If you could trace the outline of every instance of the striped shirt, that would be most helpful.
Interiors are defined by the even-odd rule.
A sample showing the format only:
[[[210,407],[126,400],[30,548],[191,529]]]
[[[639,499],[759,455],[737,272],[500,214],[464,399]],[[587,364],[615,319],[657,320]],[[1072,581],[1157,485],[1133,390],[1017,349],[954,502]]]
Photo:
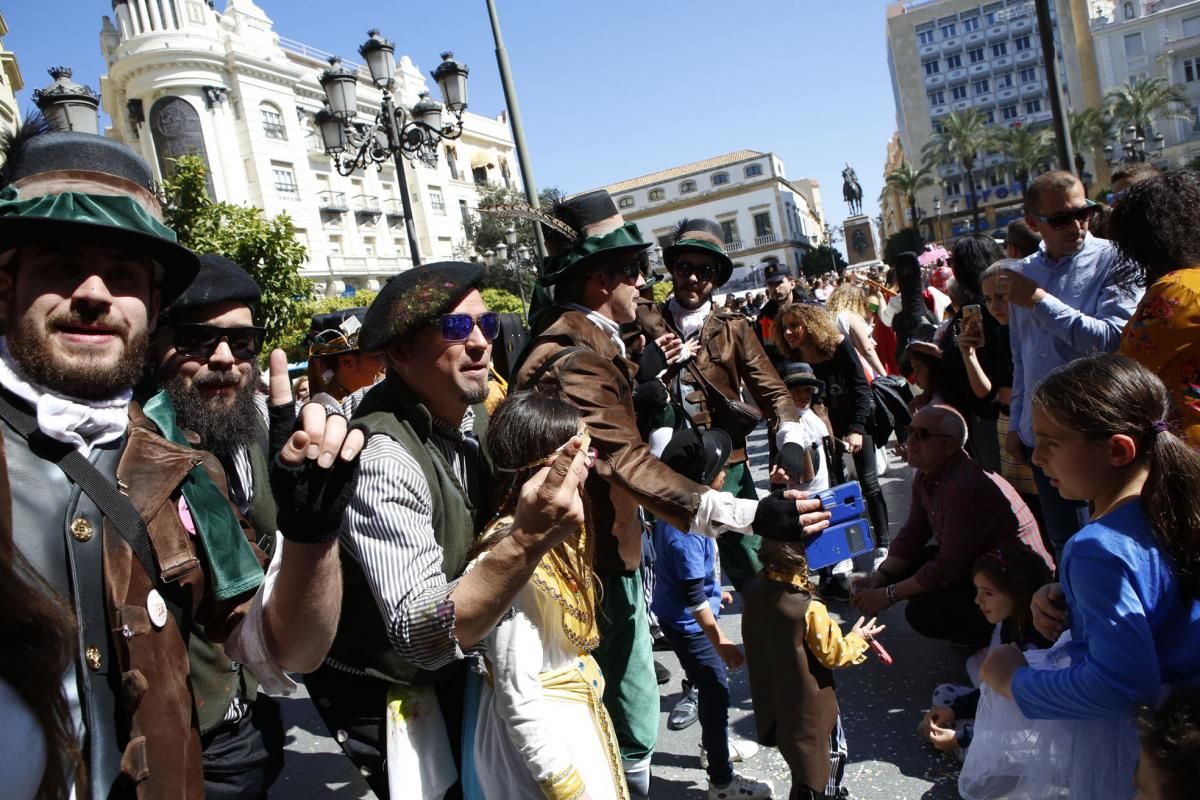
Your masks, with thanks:
[[[241,512],[247,514],[254,495],[253,475],[249,450],[249,446],[258,446],[256,441],[248,445],[237,445],[228,460],[232,462],[233,474],[230,474],[228,463],[218,453],[218,457],[226,467],[226,474],[230,492]],[[255,395],[255,406],[263,425],[269,425],[267,402],[266,397],[260,393]]]

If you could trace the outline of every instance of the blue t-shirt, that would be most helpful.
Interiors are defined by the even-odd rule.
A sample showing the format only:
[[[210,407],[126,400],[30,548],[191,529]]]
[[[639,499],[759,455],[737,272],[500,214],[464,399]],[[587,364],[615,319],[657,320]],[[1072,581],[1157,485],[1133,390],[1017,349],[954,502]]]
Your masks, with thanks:
[[[1177,686],[1200,681],[1200,602],[1185,595],[1170,568],[1167,554],[1159,548],[1141,502],[1132,500],[1087,525],[1067,542],[1061,563],[1061,580],[1071,616],[1071,665],[1063,670],[1037,671],[1027,668],[1017,671],[1012,684],[1013,697],[1026,717],[1033,719],[1096,719],[1132,717],[1137,704],[1157,704],[1164,684]]]
[[[655,554],[654,570],[656,578],[652,602],[652,608],[660,623],[685,634],[700,634],[702,630],[692,615],[684,588],[685,583],[699,579],[703,580],[704,590],[714,616],[719,616],[721,592],[714,575],[716,547],[715,540],[702,534],[682,532],[661,520],[655,522],[653,543]]]

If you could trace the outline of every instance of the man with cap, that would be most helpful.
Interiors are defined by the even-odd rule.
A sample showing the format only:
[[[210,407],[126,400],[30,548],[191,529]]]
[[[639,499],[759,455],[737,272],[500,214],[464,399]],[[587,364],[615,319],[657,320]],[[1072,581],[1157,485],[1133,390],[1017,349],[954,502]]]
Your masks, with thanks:
[[[807,301],[808,297],[803,288],[796,280],[791,267],[787,262],[770,261],[764,266],[763,275],[767,288],[768,301],[761,308],[756,319],[756,333],[774,362],[774,348],[771,344],[771,332],[780,308],[790,303]]]
[[[319,664],[333,633],[327,606],[335,605],[338,576],[337,550],[311,531],[340,510],[290,501],[297,511],[279,526],[297,544],[264,581],[262,554],[243,520],[225,498],[221,467],[210,455],[191,449],[164,393],[141,405],[131,400],[133,384],[141,372],[158,308],[178,297],[197,272],[197,260],[162,223],[149,167],[128,148],[104,137],[47,130],[29,122],[7,145],[0,181],[0,261],[7,334],[0,343],[0,413],[5,472],[0,480],[0,550],[14,547],[75,612],[79,629],[77,668],[64,677],[64,694],[81,731],[81,746],[92,797],[202,798],[204,793],[195,703],[189,680],[185,625],[196,623],[265,682],[284,690],[291,683],[282,670],[307,671]],[[281,491],[336,489],[336,481],[319,486],[305,464],[309,436],[300,431],[288,440],[275,464]],[[359,434],[344,442],[345,427],[327,424],[321,414],[320,457],[356,454]]]
[[[391,278],[369,308],[358,340],[364,349],[384,354],[387,372],[382,381],[347,398],[345,405],[354,408],[353,424],[366,432],[357,487],[341,528],[344,577],[343,615],[326,664],[305,681],[327,726],[379,797],[462,797],[458,781],[467,655],[497,624],[544,554],[583,523],[583,510],[578,488],[586,470],[578,436],[565,449],[566,455],[523,487],[512,532],[465,576],[468,552],[488,519],[490,466],[480,446],[486,431],[485,402],[492,342],[500,332],[498,314],[488,311],[477,288],[485,273],[481,265],[442,261],[417,267]]]
[[[384,360],[379,354],[362,351],[359,346],[360,331],[367,309],[363,307],[313,315],[307,339],[309,350],[308,373],[311,393],[325,392],[339,401],[361,388],[373,385],[384,370]]]
[[[552,255],[543,265],[541,284],[554,287],[554,307],[542,312],[523,364],[518,369],[518,386],[546,385],[579,409],[599,455],[587,488],[597,538],[594,565],[604,589],[601,644],[594,654],[606,676],[605,703],[613,719],[632,797],[648,797],[651,759],[658,729],[658,701],[645,608],[638,572],[642,533],[637,511],[639,506],[677,528],[715,537],[726,530],[796,538],[825,528],[827,517],[816,502],[779,495],[761,503],[735,498],[683,478],[656,459],[638,434],[633,395],[636,366],[627,358],[619,327],[635,320],[639,275],[638,254],[647,247],[634,224],[623,221],[607,191],[599,190],[563,201],[543,223]]]

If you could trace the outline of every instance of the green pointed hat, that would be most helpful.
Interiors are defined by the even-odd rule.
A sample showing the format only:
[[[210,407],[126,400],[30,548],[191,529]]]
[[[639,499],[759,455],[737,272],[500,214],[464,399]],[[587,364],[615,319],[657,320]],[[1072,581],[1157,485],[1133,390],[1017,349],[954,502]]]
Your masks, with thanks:
[[[663,250],[664,262],[670,270],[682,254],[690,251],[707,253],[716,257],[720,271],[714,283],[714,288],[723,285],[732,276],[733,264],[725,251],[722,227],[717,222],[703,218],[691,219],[685,218],[678,223],[672,237],[674,243]]]

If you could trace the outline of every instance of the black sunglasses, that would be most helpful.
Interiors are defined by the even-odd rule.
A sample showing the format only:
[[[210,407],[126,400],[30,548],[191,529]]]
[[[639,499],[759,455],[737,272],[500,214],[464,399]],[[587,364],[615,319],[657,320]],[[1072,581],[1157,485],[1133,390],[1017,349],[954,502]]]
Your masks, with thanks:
[[[477,316],[463,313],[444,314],[437,318],[443,339],[449,342],[462,342],[468,340],[475,326],[478,325],[483,336],[490,342],[495,340],[499,334],[500,324],[499,314],[495,312],[485,312]]]
[[[715,267],[711,265],[698,265],[686,260],[680,260],[675,263],[671,269],[673,274],[686,275],[694,275],[698,281],[709,281],[716,277],[717,271]]]
[[[1074,222],[1082,224],[1087,224],[1099,209],[1098,204],[1088,200],[1088,205],[1074,210],[1049,216],[1033,213],[1029,215],[1056,229],[1061,229],[1065,228]]]
[[[909,427],[908,432],[908,437],[922,442],[935,437],[956,438],[947,434],[935,432],[925,428],[917,427]]]
[[[265,338],[265,328],[256,326],[224,327],[202,323],[178,323],[171,326],[172,342],[177,353],[186,358],[206,359],[212,355],[222,341],[227,343],[232,354],[236,359],[245,360],[255,358],[261,351]]]

